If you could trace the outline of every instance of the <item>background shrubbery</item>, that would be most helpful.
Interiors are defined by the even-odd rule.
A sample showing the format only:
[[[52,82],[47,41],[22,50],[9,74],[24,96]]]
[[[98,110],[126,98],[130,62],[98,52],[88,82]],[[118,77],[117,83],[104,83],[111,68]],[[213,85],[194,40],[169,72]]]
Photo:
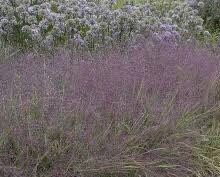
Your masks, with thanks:
[[[199,11],[199,16],[201,16],[204,20],[204,28],[205,28],[211,32],[214,40],[217,40],[220,33],[220,1],[216,0],[188,0],[190,5],[191,6]]]
[[[130,40],[141,34],[146,37],[150,36],[160,41],[166,40],[167,41],[176,42],[184,39],[203,38],[207,39],[211,34],[203,29],[203,19],[199,15],[198,10],[192,8],[186,3],[182,1],[171,1],[171,0],[139,2],[123,4],[118,1],[98,1],[74,0],[70,1],[66,0],[61,1],[29,0],[2,0],[0,3],[0,33],[1,37],[5,42],[22,47],[52,47],[60,45],[69,45],[73,47],[83,46],[89,49],[93,49],[99,45],[123,42]]]
[[[206,27],[215,31],[220,29],[220,1],[216,0],[202,0],[198,2],[196,6],[199,10],[199,15],[204,19]]]

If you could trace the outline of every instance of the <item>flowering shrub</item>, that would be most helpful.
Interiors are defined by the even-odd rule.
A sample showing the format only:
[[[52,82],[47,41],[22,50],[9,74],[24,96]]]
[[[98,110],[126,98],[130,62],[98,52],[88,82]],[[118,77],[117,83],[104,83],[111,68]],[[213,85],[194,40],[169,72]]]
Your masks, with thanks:
[[[168,0],[165,0],[162,6],[158,6],[157,3],[150,1],[144,4],[125,4],[119,8],[115,8],[116,1],[111,1],[103,0],[99,2],[96,2],[84,0],[64,0],[60,1],[34,0],[0,0],[0,32],[1,38],[13,44],[18,44],[21,46],[42,46],[40,47],[63,45],[84,46],[88,48],[94,48],[102,44],[110,44],[114,42],[121,42],[133,38],[139,34],[146,36],[152,36],[159,40],[177,41],[181,39],[189,39],[196,36],[199,33],[204,33],[203,26],[203,20],[198,15],[198,11],[190,7],[187,3],[179,2],[172,3]]]
[[[193,7],[199,10],[199,14],[205,21],[205,25],[206,23],[207,27],[212,28],[212,30],[216,29],[220,30],[220,1],[218,0],[194,0],[194,3],[190,5],[193,5]]]

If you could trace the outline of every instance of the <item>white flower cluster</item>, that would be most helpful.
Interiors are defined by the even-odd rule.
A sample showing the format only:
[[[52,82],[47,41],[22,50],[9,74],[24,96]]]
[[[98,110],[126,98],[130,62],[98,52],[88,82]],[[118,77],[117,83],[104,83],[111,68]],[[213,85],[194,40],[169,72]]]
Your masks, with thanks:
[[[172,4],[171,8],[160,9],[154,2],[150,1],[149,3],[136,5],[127,3],[120,8],[115,8],[114,5],[117,1],[111,1],[103,0],[99,3],[88,0],[14,0],[0,0],[0,36],[8,41],[12,41],[19,35],[20,42],[24,41],[42,46],[52,46],[62,44],[67,44],[85,46],[91,48],[104,43],[110,43],[114,41],[124,41],[141,34],[147,36],[151,35],[160,40],[179,40],[182,38],[191,38],[196,33],[204,33],[203,26],[203,20],[197,15],[198,11],[193,9],[186,3],[181,2]]]

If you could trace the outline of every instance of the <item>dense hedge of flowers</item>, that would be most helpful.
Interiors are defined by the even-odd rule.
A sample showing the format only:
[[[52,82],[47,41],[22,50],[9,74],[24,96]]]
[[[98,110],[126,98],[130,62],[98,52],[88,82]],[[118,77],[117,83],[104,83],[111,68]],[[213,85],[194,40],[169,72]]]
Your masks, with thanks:
[[[0,37],[5,41],[22,46],[54,46],[64,44],[79,46],[85,46],[89,48],[93,48],[100,44],[125,41],[138,35],[151,36],[158,40],[175,41],[183,39],[189,39],[198,35],[210,36],[209,32],[203,30],[203,19],[198,16],[198,10],[194,9],[184,2],[164,0],[160,7],[157,2],[150,1],[144,4],[125,4],[119,8],[116,7],[116,1],[112,0],[103,0],[97,3],[90,0],[17,0],[0,0]]]

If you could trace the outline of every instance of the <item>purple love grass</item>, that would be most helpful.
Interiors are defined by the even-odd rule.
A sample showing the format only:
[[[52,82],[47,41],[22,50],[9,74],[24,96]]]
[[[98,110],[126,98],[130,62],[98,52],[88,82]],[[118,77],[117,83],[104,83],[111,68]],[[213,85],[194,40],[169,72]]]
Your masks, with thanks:
[[[105,169],[116,174],[123,176],[127,173],[127,166],[135,166],[134,160],[149,169],[148,173],[152,176],[167,176],[171,173],[181,176],[185,176],[190,172],[179,167],[181,166],[192,169],[191,155],[186,149],[182,150],[184,154],[179,153],[178,141],[169,143],[167,139],[175,130],[175,123],[184,112],[192,110],[198,106],[211,106],[218,102],[215,89],[219,74],[219,63],[218,58],[204,50],[191,46],[172,47],[161,45],[152,46],[148,42],[144,44],[128,48],[126,52],[122,54],[119,50],[102,51],[99,55],[82,57],[77,54],[69,53],[65,50],[58,53],[52,58],[44,56],[25,55],[9,64],[1,64],[0,69],[0,110],[0,116],[1,120],[0,129],[4,136],[8,138],[3,149],[0,153],[0,162],[5,166],[19,164],[18,172],[25,175],[48,173],[54,176],[62,176],[77,173],[91,176]],[[173,169],[162,169],[155,161],[178,165]],[[175,157],[161,149],[169,149],[173,147],[173,153],[177,153]],[[12,157],[17,158],[16,162],[10,157],[10,153]],[[8,152],[6,145],[14,144],[8,148]],[[39,163],[39,156],[43,158]],[[151,161],[155,165],[148,165]]]

